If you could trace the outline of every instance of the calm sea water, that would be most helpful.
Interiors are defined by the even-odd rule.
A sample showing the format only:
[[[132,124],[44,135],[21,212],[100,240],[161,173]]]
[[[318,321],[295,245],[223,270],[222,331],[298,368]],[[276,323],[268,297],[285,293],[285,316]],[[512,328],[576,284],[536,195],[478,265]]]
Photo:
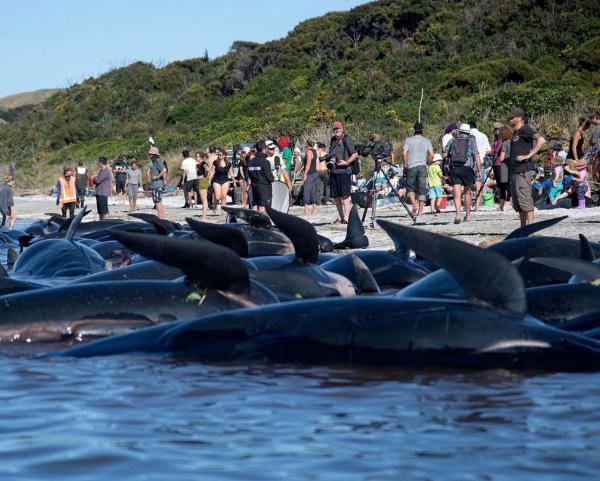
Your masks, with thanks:
[[[0,480],[269,480],[508,480],[544,480],[599,479],[600,464],[600,374],[524,374],[499,370],[475,372],[468,371],[373,369],[333,366],[311,367],[275,365],[212,365],[160,355],[129,355],[88,359],[38,357],[50,347],[42,345],[0,345]]]
[[[248,365],[207,365],[191,360],[152,355],[133,355],[87,359],[31,358],[40,346],[6,346],[0,349],[0,411],[1,415],[0,478],[26,480],[121,480],[397,480],[401,479],[438,480],[535,480],[597,479],[600,466],[600,374],[520,374],[497,370],[479,372],[365,369],[342,367],[315,367]]]

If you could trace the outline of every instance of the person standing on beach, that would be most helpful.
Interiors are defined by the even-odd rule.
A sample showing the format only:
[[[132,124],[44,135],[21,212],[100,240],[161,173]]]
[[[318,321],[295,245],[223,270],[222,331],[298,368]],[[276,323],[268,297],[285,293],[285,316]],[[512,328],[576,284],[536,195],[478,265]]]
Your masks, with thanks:
[[[95,193],[98,213],[100,220],[108,219],[109,210],[108,209],[108,198],[111,194],[112,186],[112,177],[110,169],[108,167],[107,157],[101,156],[98,163],[100,169],[94,178],[93,182],[95,186]]]
[[[252,196],[253,209],[259,212],[266,212],[266,207],[271,205],[272,193],[272,183],[274,179],[270,163],[267,159],[266,150],[266,144],[263,140],[256,144],[256,156],[252,158],[248,161],[248,168],[249,180]]]
[[[89,177],[87,173],[87,170],[84,166],[82,161],[79,161],[77,169],[76,181],[78,200],[79,198],[78,206],[83,209],[85,202],[85,197],[87,192],[87,188],[89,183]]]
[[[73,174],[73,169],[70,167],[64,167],[63,172],[63,176],[59,177],[57,184],[57,196],[56,203],[61,209],[63,217],[66,217],[67,211],[68,209],[70,218],[74,217],[74,212],[78,202],[76,180]]]
[[[545,145],[545,139],[524,122],[525,115],[522,108],[514,108],[510,111],[508,119],[513,131],[510,147],[509,165],[511,173],[511,194],[513,207],[520,217],[521,227],[534,222],[534,206],[532,196],[532,175],[533,167],[530,159]]]
[[[16,220],[16,213],[14,207],[14,202],[12,188],[15,183],[14,177],[10,175],[6,175],[4,179],[4,185],[0,187],[0,213],[2,216],[2,221],[0,227],[4,226],[8,220],[8,228],[10,231],[14,227]]]
[[[150,158],[152,163],[150,167],[150,171],[149,175],[151,180],[152,198],[156,208],[158,217],[162,220],[164,217],[164,207],[162,203],[162,191],[164,187],[164,180],[166,173],[166,168],[160,156],[159,149],[154,146],[149,149]]]
[[[449,161],[450,170],[449,175],[454,194],[455,216],[454,224],[460,224],[461,220],[461,208],[462,192],[464,188],[465,201],[464,205],[465,209],[465,214],[464,221],[468,222],[470,218],[471,206],[471,190],[475,183],[476,175],[481,173],[481,162],[475,137],[470,134],[470,124],[462,123],[458,130],[458,135],[447,144],[446,157]]]
[[[406,173],[407,193],[408,198],[412,205],[412,214],[415,219],[422,215],[427,193],[427,164],[432,160],[434,155],[431,141],[423,136],[424,126],[420,122],[416,122],[414,126],[414,135],[405,139],[403,150],[403,162]]]
[[[128,194],[129,206],[129,211],[132,212],[137,209],[137,196],[139,188],[141,181],[141,172],[136,161],[132,160],[129,167],[127,171],[127,181],[126,186]]]

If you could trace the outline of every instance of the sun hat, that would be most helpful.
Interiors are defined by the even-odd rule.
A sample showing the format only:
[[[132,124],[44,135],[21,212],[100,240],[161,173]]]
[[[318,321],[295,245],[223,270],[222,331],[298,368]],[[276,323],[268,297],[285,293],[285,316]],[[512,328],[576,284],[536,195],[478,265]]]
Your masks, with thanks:
[[[147,152],[151,155],[160,155],[159,150],[157,147],[153,146],[149,149],[149,152]]]
[[[575,163],[572,159],[564,169],[567,172],[572,174],[576,174],[577,172],[577,170],[575,168]]]
[[[435,153],[433,157],[432,162],[438,162],[443,160],[443,158],[440,153]]]
[[[470,125],[467,123],[462,123],[459,127],[459,131],[462,132],[470,133],[470,129],[471,129]]]
[[[341,121],[337,120],[333,122],[332,127],[333,130],[340,128],[343,128]]]
[[[577,171],[583,170],[587,168],[587,162],[584,160],[577,160],[574,165],[574,166]]]

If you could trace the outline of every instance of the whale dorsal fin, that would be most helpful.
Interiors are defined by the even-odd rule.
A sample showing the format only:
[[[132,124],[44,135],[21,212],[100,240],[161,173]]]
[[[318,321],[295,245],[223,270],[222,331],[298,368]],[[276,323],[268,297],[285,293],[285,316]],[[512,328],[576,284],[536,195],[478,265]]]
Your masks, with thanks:
[[[473,303],[483,303],[512,315],[523,316],[527,309],[526,296],[524,282],[517,268],[502,256],[494,252],[458,240],[450,237],[415,228],[408,227],[382,220],[377,221],[387,232],[391,232],[410,248],[431,262],[450,273],[460,285]]]
[[[562,216],[533,223],[516,229],[511,232],[506,236],[505,240],[527,237],[532,234],[556,224],[569,217],[567,216]]]
[[[250,283],[248,269],[246,265],[237,254],[230,249],[207,241],[147,234],[135,233],[108,229],[108,233],[116,240],[147,258],[181,269],[186,275],[189,280],[199,287],[212,288],[242,294],[248,293],[250,289]]]
[[[236,252],[241,257],[248,258],[248,242],[244,234],[241,230],[227,227],[223,225],[201,222],[190,218],[186,218],[187,222],[193,230],[205,239],[216,244],[229,248]]]
[[[318,260],[319,250],[319,246],[317,233],[315,229],[310,223],[305,220],[290,214],[284,213],[271,208],[267,207],[267,213],[277,228],[283,232],[290,240],[295,248],[296,260],[302,263],[309,263],[316,264]]]

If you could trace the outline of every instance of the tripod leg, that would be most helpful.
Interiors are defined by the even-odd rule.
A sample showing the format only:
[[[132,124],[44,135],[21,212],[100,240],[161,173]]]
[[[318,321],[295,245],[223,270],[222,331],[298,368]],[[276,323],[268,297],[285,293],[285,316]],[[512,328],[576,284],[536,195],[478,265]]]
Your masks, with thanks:
[[[391,190],[399,201],[403,206],[412,220],[416,223],[416,216],[413,215],[412,211],[408,206],[404,200],[400,197],[398,193],[394,188],[390,180],[388,174],[382,171],[381,171],[387,183]]]

